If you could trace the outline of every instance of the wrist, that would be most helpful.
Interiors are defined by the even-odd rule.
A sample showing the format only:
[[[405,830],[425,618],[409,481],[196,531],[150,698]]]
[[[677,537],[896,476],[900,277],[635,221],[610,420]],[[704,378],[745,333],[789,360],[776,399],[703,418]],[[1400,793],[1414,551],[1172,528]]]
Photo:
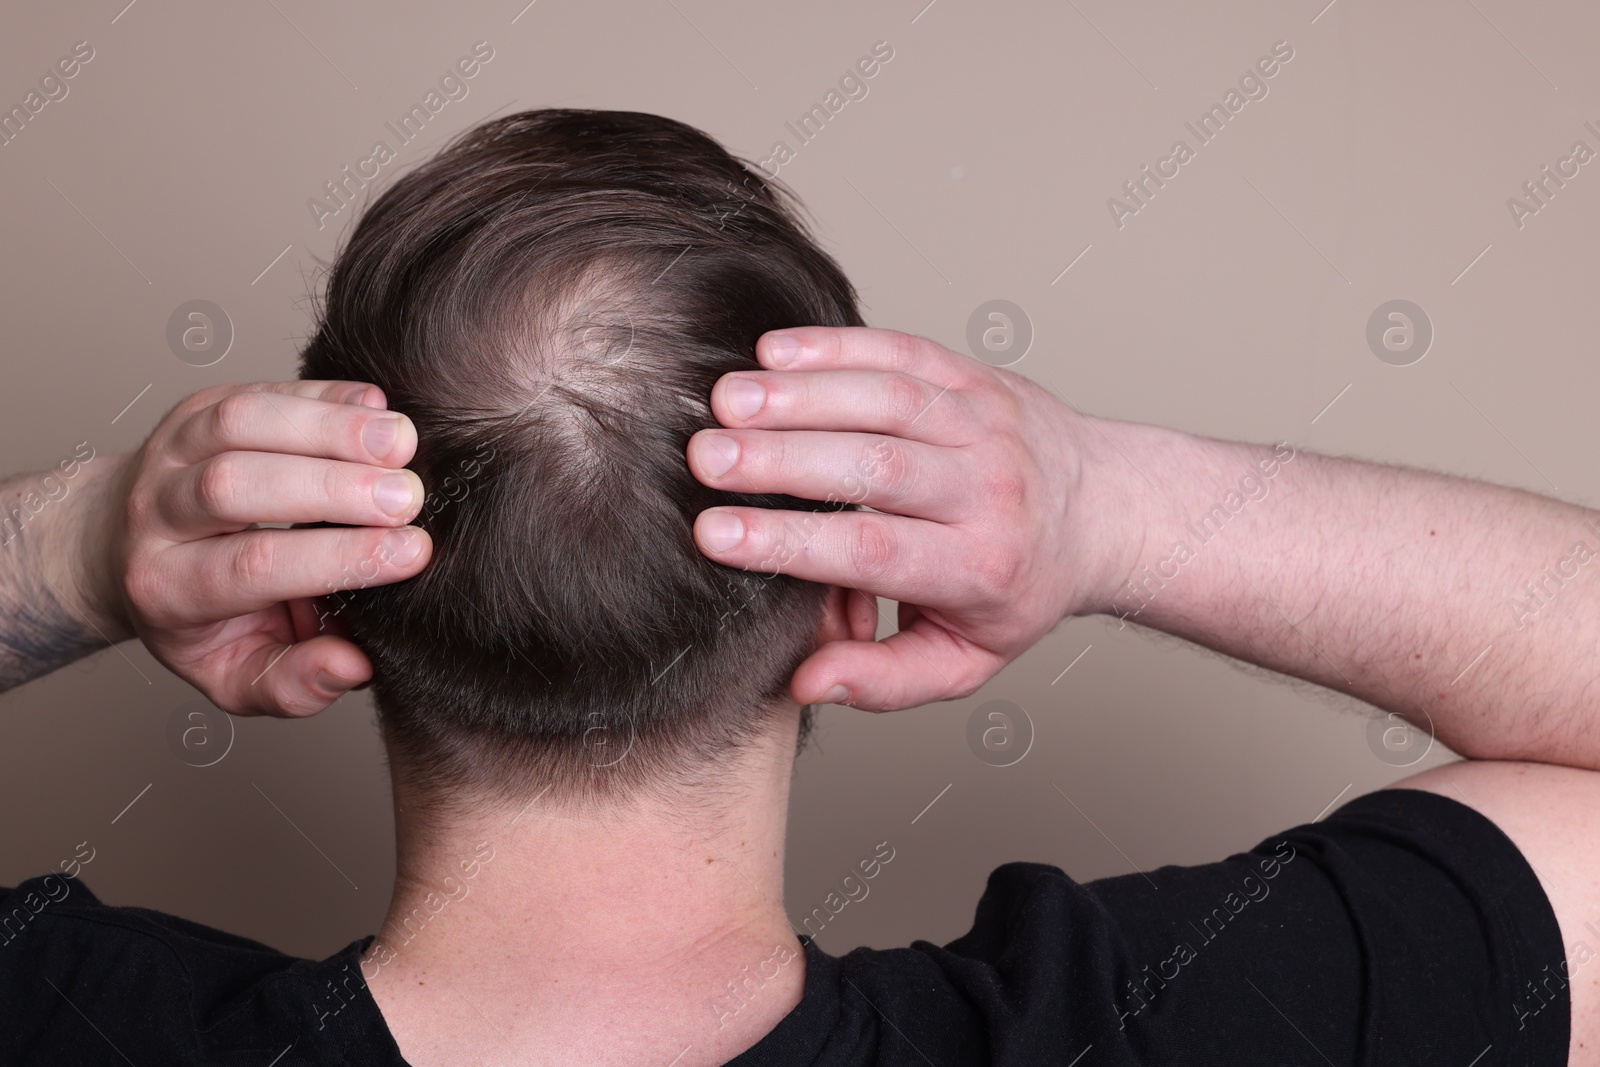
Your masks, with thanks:
[[[44,565],[55,586],[70,599],[69,610],[76,609],[98,635],[114,643],[135,636],[120,585],[121,564],[118,547],[122,525],[121,505],[126,473],[131,455],[97,455],[82,464],[70,497],[62,502],[67,505],[55,517],[56,535]]]
[[[1082,454],[1080,484],[1073,505],[1078,521],[1074,524],[1075,552],[1086,580],[1071,615],[1129,614],[1139,602],[1129,596],[1130,583],[1144,556],[1162,504],[1163,474],[1173,468],[1176,452],[1184,448],[1188,435],[1158,427],[1090,416],[1079,416]]]

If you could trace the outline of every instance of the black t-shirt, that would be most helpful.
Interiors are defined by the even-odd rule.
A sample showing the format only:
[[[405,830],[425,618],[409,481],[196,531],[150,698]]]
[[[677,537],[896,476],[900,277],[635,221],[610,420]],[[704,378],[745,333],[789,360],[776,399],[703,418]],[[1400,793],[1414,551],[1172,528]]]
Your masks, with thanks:
[[[761,1042],[731,1062],[739,1067],[883,1065],[1053,1064],[1068,1067],[1402,1064],[1468,1067],[1565,1066],[1571,1025],[1564,950],[1554,914],[1532,870],[1513,844],[1487,818],[1448,798],[1413,790],[1385,790],[1352,801],[1323,822],[1298,827],[1217,864],[1159,869],[1079,885],[1055,867],[1017,862],[993,871],[970,932],[952,943],[828,956],[808,941],[804,999]],[[150,910],[104,906],[79,882],[56,875],[0,892],[0,1064],[398,1065],[405,1063],[360,975],[361,939],[323,962],[292,958],[255,942]]]

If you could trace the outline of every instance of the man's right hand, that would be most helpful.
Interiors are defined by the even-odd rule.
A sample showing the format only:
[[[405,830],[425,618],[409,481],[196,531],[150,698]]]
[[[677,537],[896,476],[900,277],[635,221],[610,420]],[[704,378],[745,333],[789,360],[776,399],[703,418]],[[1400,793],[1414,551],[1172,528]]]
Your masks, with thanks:
[[[1600,706],[1590,665],[1600,640],[1600,513],[1533,493],[1437,473],[1207,438],[1153,426],[1083,416],[1030,382],[917,338],[886,331],[811,327],[764,335],[756,352],[765,370],[725,374],[713,392],[713,410],[726,429],[701,431],[690,442],[691,469],[715,488],[850,499],[877,511],[812,514],[753,508],[712,508],[697,517],[696,540],[710,558],[856,590],[858,612],[869,593],[901,602],[901,632],[881,642],[833,640],[802,664],[790,687],[795,699],[886,710],[968,695],[1067,615],[1112,612],[1259,667],[1325,686],[1402,717],[1463,756],[1600,768]],[[793,360],[780,360],[772,342],[786,336],[802,341]],[[720,541],[718,525],[731,515],[743,532]]]
[[[416,450],[416,429],[404,415],[387,411],[381,389],[353,382],[296,381],[208,388],[187,398],[170,411],[135,455],[118,458],[117,475],[97,481],[96,521],[85,522],[77,549],[86,595],[113,633],[135,632],[158,659],[230,713],[299,716],[313,714],[372,676],[370,660],[316,607],[314,598],[334,592],[400,580],[419,573],[432,555],[429,536],[409,523],[424,505],[421,479],[403,468]],[[260,529],[257,524],[325,523],[344,528]]]
[[[1109,443],[1086,418],[1027,379],[968,358],[926,339],[883,329],[808,327],[767,333],[757,344],[757,358],[767,370],[726,374],[712,391],[712,410],[726,429],[701,431],[688,446],[691,469],[709,487],[738,492],[780,492],[806,499],[843,499],[875,510],[811,513],[740,507],[713,508],[698,516],[694,533],[703,553],[720,563],[849,588],[852,614],[875,611],[875,595],[899,601],[899,632],[881,641],[832,641],[818,650],[795,672],[790,691],[800,703],[843,703],[869,710],[895,710],[969,695],[1069,615],[1109,609],[1111,594],[1125,579],[1143,545],[1127,501],[1110,497],[1092,474],[1118,463]]]

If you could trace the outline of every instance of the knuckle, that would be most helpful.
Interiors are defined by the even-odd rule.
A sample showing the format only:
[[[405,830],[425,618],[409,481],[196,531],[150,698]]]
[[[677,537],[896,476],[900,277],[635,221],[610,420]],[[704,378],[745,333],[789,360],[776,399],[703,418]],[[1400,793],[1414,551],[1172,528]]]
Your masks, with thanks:
[[[351,505],[371,509],[375,508],[373,492],[379,474],[368,474],[366,478],[345,476],[343,470],[334,463],[320,463],[320,495],[326,509],[331,511],[336,501],[348,500]]]
[[[857,570],[863,578],[869,581],[881,578],[890,574],[898,567],[901,557],[899,546],[888,525],[883,519],[864,515],[856,524],[851,545],[852,559]]]
[[[122,576],[122,590],[128,602],[138,614],[148,617],[157,614],[162,605],[163,585],[157,569],[141,556],[129,560]]]
[[[913,335],[899,331],[889,331],[887,355],[888,354],[890,368],[895,371],[904,371],[916,364],[920,352],[921,339]]]
[[[1027,499],[1027,485],[1021,474],[1010,464],[997,464],[987,468],[981,476],[978,498],[991,507],[1007,511],[1013,511],[1021,508]]]
[[[228,395],[233,387],[222,385],[214,385],[198,390],[181,400],[174,407],[174,411],[189,414],[201,411],[215,404]]]
[[[1045,391],[1035,384],[1002,368],[991,368],[995,373],[992,380],[985,383],[995,403],[1010,425],[1020,425],[1029,403],[1036,397],[1046,397]]]
[[[136,478],[124,501],[122,513],[128,530],[134,532],[147,530],[159,518],[161,509],[157,493],[141,479]]]
[[[336,443],[344,454],[353,457],[367,456],[368,452],[362,438],[363,432],[371,417],[362,411],[346,405],[328,405],[317,412],[314,425],[308,429],[313,439],[319,442]]]
[[[991,425],[1006,428],[1014,435],[1015,428],[1027,425],[1036,418],[1031,414],[1041,403],[1053,405],[1053,409],[1058,409],[1061,402],[1037,384],[999,368],[989,368],[1005,376],[981,383],[986,395],[987,418]]]
[[[971,574],[980,596],[986,599],[1005,599],[1012,593],[1022,573],[1021,557],[1005,548],[979,555],[972,566]]]
[[[229,583],[228,588],[238,589],[250,594],[258,593],[267,588],[271,580],[275,564],[274,542],[268,537],[257,535],[239,536],[239,541],[229,559],[227,579]]]
[[[796,444],[786,433],[734,434],[739,449],[738,458],[731,473],[737,473],[745,476],[752,491],[771,491],[772,483],[781,483],[804,471],[811,462],[804,447]]]
[[[241,472],[238,461],[229,453],[213,457],[202,464],[196,477],[195,490],[198,505],[206,514],[220,518],[233,516],[242,486]]]
[[[919,416],[924,404],[924,390],[916,380],[907,375],[897,374],[890,376],[886,385],[884,401],[887,415],[892,425],[901,428],[907,427]]]
[[[803,327],[798,336],[806,347],[814,349],[825,362],[831,364],[845,357],[850,347],[853,334],[853,328],[811,327]]]
[[[217,439],[224,444],[242,439],[254,417],[257,405],[254,395],[249,393],[235,392],[222,397],[212,408],[212,429]]]
[[[910,451],[893,439],[884,438],[873,444],[862,461],[860,468],[866,482],[880,494],[895,497],[903,496],[911,489],[916,477],[916,467]]]

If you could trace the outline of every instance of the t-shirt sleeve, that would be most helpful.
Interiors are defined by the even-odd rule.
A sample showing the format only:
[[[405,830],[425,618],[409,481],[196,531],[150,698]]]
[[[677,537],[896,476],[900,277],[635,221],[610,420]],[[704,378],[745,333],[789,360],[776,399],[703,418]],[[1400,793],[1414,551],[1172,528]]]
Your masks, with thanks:
[[[941,949],[919,943],[984,1021],[995,1061],[1034,1062],[1030,1054],[1058,1044],[1063,1064],[1082,1052],[1082,1067],[1104,1064],[1267,1065],[1566,1065],[1570,1028],[1565,955],[1556,918],[1538,879],[1516,846],[1486,817],[1447,796],[1393,788],[1355,799],[1321,822],[1296,827],[1217,864],[1159,869],[1080,884],[1051,867],[1015,863],[994,872],[971,933]]]
[[[30,879],[0,893],[0,1064],[202,1063],[237,1061],[206,1054],[243,1025],[262,1022],[247,1010],[234,1013],[226,1027],[219,1022],[259,981],[284,970],[288,958],[259,943],[146,909],[105,906],[81,880],[58,873]]]

